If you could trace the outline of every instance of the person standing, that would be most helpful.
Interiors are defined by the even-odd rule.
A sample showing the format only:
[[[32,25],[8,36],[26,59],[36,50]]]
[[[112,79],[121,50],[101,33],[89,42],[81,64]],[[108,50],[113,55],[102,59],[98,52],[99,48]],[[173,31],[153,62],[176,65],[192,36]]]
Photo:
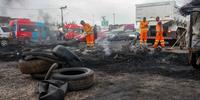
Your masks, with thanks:
[[[58,31],[59,33],[58,32],[58,36],[57,40],[64,40],[64,32],[63,27],[59,27]]]
[[[97,25],[94,25],[93,31],[94,33],[94,38],[96,41],[98,33],[97,30]]]
[[[143,43],[146,48],[147,46],[147,38],[148,28],[148,24],[149,24],[147,20],[146,21],[146,17],[144,17],[142,21],[140,23],[140,46],[142,49]]]
[[[90,26],[87,22],[86,24],[83,20],[79,23],[83,26],[83,29],[86,34],[86,39],[87,47],[94,47],[94,35],[93,30],[91,26],[91,24]]]
[[[161,22],[159,17],[156,18],[157,23],[156,28],[156,36],[154,44],[154,48],[157,49],[159,42],[160,42],[162,48],[166,47],[165,46],[165,43],[163,34],[164,30],[163,27],[162,22]]]

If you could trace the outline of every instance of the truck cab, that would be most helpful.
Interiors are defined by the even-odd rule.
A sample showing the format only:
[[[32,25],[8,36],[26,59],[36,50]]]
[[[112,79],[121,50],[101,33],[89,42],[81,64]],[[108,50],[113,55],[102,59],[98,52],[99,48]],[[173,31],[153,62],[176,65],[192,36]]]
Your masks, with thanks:
[[[35,22],[35,26],[33,32],[32,31],[32,36],[31,41],[35,43],[41,43],[46,41],[48,32],[49,30],[46,24],[45,26],[45,23],[39,22]]]
[[[14,39],[15,38],[19,41],[30,41],[30,40],[32,37],[32,32],[34,31],[35,27],[34,23],[30,21],[32,20],[28,19],[13,19],[15,20],[11,20],[9,24],[11,28]]]
[[[76,39],[77,40],[81,42],[84,42],[85,40],[85,34],[83,34],[83,27],[76,24],[66,24],[64,27],[65,36],[64,36],[66,40]]]

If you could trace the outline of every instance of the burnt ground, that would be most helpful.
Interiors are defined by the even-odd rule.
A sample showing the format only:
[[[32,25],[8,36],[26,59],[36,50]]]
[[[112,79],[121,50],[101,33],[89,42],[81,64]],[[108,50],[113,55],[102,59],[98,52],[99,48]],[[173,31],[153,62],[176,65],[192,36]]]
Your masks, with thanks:
[[[89,52],[88,55],[83,54],[79,53],[78,54],[83,60],[89,68],[95,70],[96,77],[96,81],[94,86],[90,89],[86,90],[71,92],[67,92],[65,99],[68,100],[199,100],[200,94],[200,71],[194,70],[191,66],[187,64],[187,54],[177,53],[161,52],[163,53],[151,53],[143,52],[139,51],[135,53],[123,52],[116,52],[109,56],[105,56],[99,51],[97,52]],[[0,100],[37,100],[37,94],[36,96],[37,86],[37,81],[31,79],[29,75],[22,75],[16,65],[17,63],[16,61],[12,61],[8,62],[2,61],[0,64]]]

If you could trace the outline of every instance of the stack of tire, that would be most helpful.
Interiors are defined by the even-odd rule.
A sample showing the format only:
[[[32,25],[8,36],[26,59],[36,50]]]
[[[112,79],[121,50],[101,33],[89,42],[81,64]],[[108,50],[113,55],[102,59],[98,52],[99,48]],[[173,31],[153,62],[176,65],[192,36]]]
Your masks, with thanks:
[[[57,63],[60,65],[57,69],[53,70],[51,75],[50,76],[50,80],[59,80],[63,81],[68,82],[68,90],[72,91],[77,90],[87,89],[87,88],[91,87],[94,83],[95,78],[94,71],[88,68],[82,66],[84,66],[84,65],[80,59],[72,52],[65,47],[61,45],[57,45],[53,50],[49,52],[45,51],[46,52],[39,51],[25,52],[23,55],[23,59],[19,62],[18,66],[20,70],[23,74],[29,74],[31,75],[33,79],[42,80],[44,80],[46,75],[52,64]]]

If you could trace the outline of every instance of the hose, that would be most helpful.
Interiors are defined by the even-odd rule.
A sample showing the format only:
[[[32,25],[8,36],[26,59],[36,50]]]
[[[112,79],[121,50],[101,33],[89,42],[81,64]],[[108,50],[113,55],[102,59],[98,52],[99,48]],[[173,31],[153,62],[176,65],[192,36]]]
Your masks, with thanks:
[[[58,68],[58,63],[56,63],[52,64],[52,65],[49,69],[44,79],[44,80],[48,80],[50,77],[54,69]]]

